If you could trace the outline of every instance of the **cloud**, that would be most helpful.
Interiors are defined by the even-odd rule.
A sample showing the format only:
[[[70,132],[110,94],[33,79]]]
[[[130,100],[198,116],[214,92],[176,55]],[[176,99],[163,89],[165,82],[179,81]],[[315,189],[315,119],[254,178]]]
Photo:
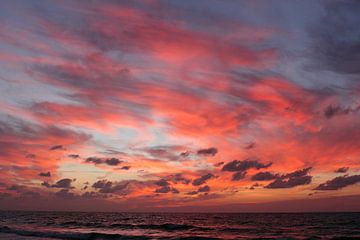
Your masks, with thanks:
[[[267,181],[272,180],[276,178],[277,178],[278,175],[276,174],[274,174],[270,172],[260,172],[252,176],[251,180],[256,181]]]
[[[155,193],[169,193],[169,192],[177,194],[178,193],[180,192],[175,188],[173,188],[169,186],[163,186],[163,187],[155,189]]]
[[[342,167],[337,169],[333,172],[338,173],[346,173],[349,169],[349,167]]]
[[[195,195],[199,193],[196,191],[189,191],[191,192],[187,192],[186,195]]]
[[[232,181],[238,181],[245,178],[245,177],[247,173],[246,171],[242,171],[234,173],[232,177]]]
[[[75,159],[80,158],[80,155],[76,154],[69,154],[68,157],[71,158]]]
[[[335,1],[325,2],[325,12],[320,22],[312,27],[310,32],[313,37],[314,45],[313,54],[319,65],[316,67],[321,68],[342,74],[360,74],[360,31],[358,27],[360,24],[360,19],[358,16],[360,9],[360,5],[359,1],[353,0],[348,1]]]
[[[339,106],[336,106],[336,107],[332,105],[329,105],[324,111],[324,116],[329,119],[337,115],[345,115],[349,114],[350,110],[351,109],[344,109]]]
[[[193,180],[192,185],[194,186],[198,186],[203,184],[207,182],[206,181],[210,179],[215,178],[215,175],[211,174],[213,173],[209,173],[207,174],[206,174],[200,177]]]
[[[162,187],[166,186],[169,186],[170,184],[164,179],[160,179],[160,180],[155,183],[155,184],[159,186],[164,186]]]
[[[185,148],[184,146],[176,145],[163,145],[159,146],[154,146],[150,147],[140,148],[138,150],[144,153],[148,156],[153,159],[156,159],[168,161],[176,161],[180,160],[185,157],[189,156],[190,153],[186,151],[182,152]]]
[[[54,145],[56,146],[52,146],[49,150],[64,150],[64,147],[61,145]]]
[[[39,172],[39,176],[44,177],[51,177],[51,173],[49,172],[41,172],[40,174]]]
[[[70,189],[62,189],[57,192],[55,194],[56,197],[64,199],[75,199],[77,196],[73,193],[68,190]]]
[[[63,178],[65,179],[62,179],[58,181],[50,187],[57,188],[63,188],[68,189],[72,188],[71,184],[73,181],[74,180],[67,178]]]
[[[321,184],[314,189],[315,190],[336,190],[341,189],[350,185],[353,185],[360,182],[360,175],[353,175],[351,176],[346,175],[338,177]]]
[[[59,180],[54,184],[50,184],[47,182],[43,182],[42,185],[49,188],[57,188],[70,189],[75,188],[71,186],[71,183],[75,181],[74,179],[65,178],[60,180]]]
[[[123,166],[119,169],[126,170],[128,170],[132,167],[130,166]]]
[[[179,183],[185,184],[186,185],[190,183],[191,181],[191,179],[187,178],[181,173],[176,173],[178,174],[170,175],[169,175],[164,178],[168,181],[170,181],[176,184]]]
[[[210,191],[210,187],[207,185],[203,186],[198,189],[198,192],[209,192]]]
[[[116,166],[122,162],[123,161],[118,160],[120,159],[114,158],[108,158],[110,159],[106,159],[105,162],[107,165],[112,166]]]
[[[259,169],[263,168],[267,168],[273,164],[271,162],[266,164],[264,164],[255,159],[246,159],[241,161],[239,160],[234,160],[225,164],[222,169],[222,171],[234,172],[241,171],[245,171],[252,168]]]
[[[103,158],[93,157],[89,157],[84,161],[88,163],[101,164],[105,164],[111,166],[116,166],[122,163],[124,161],[122,161],[117,158]]]
[[[283,175],[281,175],[277,176],[275,180],[266,186],[264,187],[267,188],[271,189],[284,188],[292,188],[297,186],[310,184],[312,180],[312,176],[308,175],[309,171],[312,169],[311,167],[299,170]]]
[[[153,187],[155,182],[151,181],[145,181],[129,180],[125,180],[117,182],[107,181],[109,180],[103,179],[105,180],[100,180],[94,183],[93,183],[92,187],[96,189],[101,193],[108,194],[106,193],[111,193],[123,196],[125,196],[132,193],[132,192],[136,191],[145,187]]]
[[[215,167],[219,167],[223,165],[225,163],[223,162],[219,162],[214,164]]]
[[[208,155],[215,156],[218,152],[217,148],[211,147],[211,148],[201,149],[200,148],[197,152],[198,155]]]

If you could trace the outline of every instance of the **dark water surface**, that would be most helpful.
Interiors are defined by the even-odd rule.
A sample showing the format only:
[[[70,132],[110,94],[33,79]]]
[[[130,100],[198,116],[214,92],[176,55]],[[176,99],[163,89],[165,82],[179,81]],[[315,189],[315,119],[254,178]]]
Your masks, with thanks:
[[[0,212],[0,239],[119,239],[360,239],[360,213],[236,213],[231,214],[225,213],[161,213],[157,214],[151,213],[86,213],[52,212]]]

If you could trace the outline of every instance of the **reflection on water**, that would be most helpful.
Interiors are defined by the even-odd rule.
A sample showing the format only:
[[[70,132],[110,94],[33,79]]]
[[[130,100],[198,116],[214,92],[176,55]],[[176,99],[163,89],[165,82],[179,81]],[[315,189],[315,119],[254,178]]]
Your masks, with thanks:
[[[266,213],[217,214],[191,213],[163,213],[159,214],[149,213],[73,213],[51,212],[0,212],[0,239],[86,239],[218,239],[253,239],[257,238],[272,239],[317,239],[346,238],[351,239],[360,238],[360,213],[278,213],[274,214]]]

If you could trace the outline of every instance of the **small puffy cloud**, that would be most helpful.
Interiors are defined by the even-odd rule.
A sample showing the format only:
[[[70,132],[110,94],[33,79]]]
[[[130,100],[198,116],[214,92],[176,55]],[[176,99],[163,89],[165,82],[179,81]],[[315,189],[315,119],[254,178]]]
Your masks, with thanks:
[[[232,177],[232,181],[238,181],[245,178],[247,172],[245,171],[242,171],[234,173]]]
[[[114,158],[110,158],[105,160],[105,164],[112,166],[116,166],[120,164],[122,161],[118,160],[120,159]]]
[[[52,151],[55,150],[64,150],[64,149],[63,145],[55,145],[49,148],[51,149],[48,149]]]
[[[186,195],[195,195],[199,193],[196,191],[189,191],[191,192],[187,192]]]
[[[174,193],[176,194],[180,192],[175,188],[173,188],[169,186],[162,186],[164,187],[157,188],[155,191],[155,193]]]
[[[263,168],[267,168],[271,166],[272,164],[271,162],[266,164],[260,162],[256,159],[246,159],[241,161],[239,160],[234,160],[230,162],[229,162],[223,166],[222,171],[235,172],[241,171],[245,171],[252,168],[259,169]]]
[[[215,167],[219,167],[223,165],[224,164],[223,160],[222,162],[215,163],[214,165]]]
[[[122,161],[117,158],[103,158],[93,157],[89,157],[84,161],[88,163],[99,164],[105,164],[111,166],[116,166],[122,163],[124,161]]]
[[[346,175],[338,177],[321,184],[314,189],[315,190],[336,190],[341,189],[350,185],[353,185],[360,182],[360,175],[353,175],[351,176]]]
[[[74,180],[67,178],[63,178],[65,179],[62,179],[58,181],[50,187],[57,188],[61,188],[68,189],[72,188],[71,184],[73,181]]]
[[[39,176],[44,177],[51,177],[51,173],[49,172],[41,172],[40,174],[39,172]]]
[[[206,174],[198,178],[193,180],[192,185],[197,186],[204,184],[206,181],[210,179],[215,177],[216,176],[210,173],[209,173],[207,174]]]
[[[156,185],[164,187],[165,186],[169,186],[170,185],[165,179],[161,179],[155,183]]]
[[[198,192],[209,192],[210,191],[210,187],[207,185],[203,186],[198,189]]]
[[[213,147],[209,148],[201,149],[200,148],[197,152],[198,155],[205,155],[214,156],[218,153],[218,149]]]
[[[179,183],[186,184],[186,185],[190,183],[191,181],[191,180],[183,176],[183,174],[179,173],[176,174],[167,176],[164,179],[168,180],[166,181],[171,181],[171,182],[176,184]]]
[[[260,172],[252,176],[251,180],[256,181],[266,181],[273,180],[279,175],[275,174],[274,174],[270,172]]]
[[[336,168],[335,173],[346,173],[349,169],[349,167],[342,167],[337,169]]]
[[[277,176],[275,180],[266,186],[264,187],[267,188],[271,189],[284,188],[290,188],[302,185],[306,185],[311,183],[312,179],[312,176],[308,175],[309,171],[312,169],[311,167],[299,170],[283,175],[281,175]]]
[[[69,189],[74,188],[71,185],[71,183],[76,180],[73,180],[68,178],[64,178],[64,179],[59,180],[54,184],[49,184],[48,182],[44,182],[40,185],[50,188],[58,188]]]

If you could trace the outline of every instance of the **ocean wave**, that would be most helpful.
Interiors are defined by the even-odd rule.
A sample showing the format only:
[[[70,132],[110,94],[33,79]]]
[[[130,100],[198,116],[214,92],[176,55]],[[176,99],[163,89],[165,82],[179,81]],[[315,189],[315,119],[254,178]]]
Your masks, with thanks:
[[[6,226],[2,226],[1,228],[0,226],[0,233],[7,233],[14,234],[22,236],[34,237],[53,238],[57,239],[78,240],[115,240],[146,239],[151,239],[151,238],[144,236],[129,236],[117,234],[110,234],[93,232],[89,233],[62,232],[48,231],[34,231],[22,229],[14,229]]]
[[[157,224],[138,224],[116,223],[111,224],[91,223],[93,222],[88,223],[72,221],[67,221],[69,222],[64,222],[59,225],[65,227],[70,227],[68,226],[80,227],[103,228],[118,229],[151,229],[155,230],[172,231],[197,230],[207,231],[207,228],[190,225],[184,224],[175,224],[171,223]]]

